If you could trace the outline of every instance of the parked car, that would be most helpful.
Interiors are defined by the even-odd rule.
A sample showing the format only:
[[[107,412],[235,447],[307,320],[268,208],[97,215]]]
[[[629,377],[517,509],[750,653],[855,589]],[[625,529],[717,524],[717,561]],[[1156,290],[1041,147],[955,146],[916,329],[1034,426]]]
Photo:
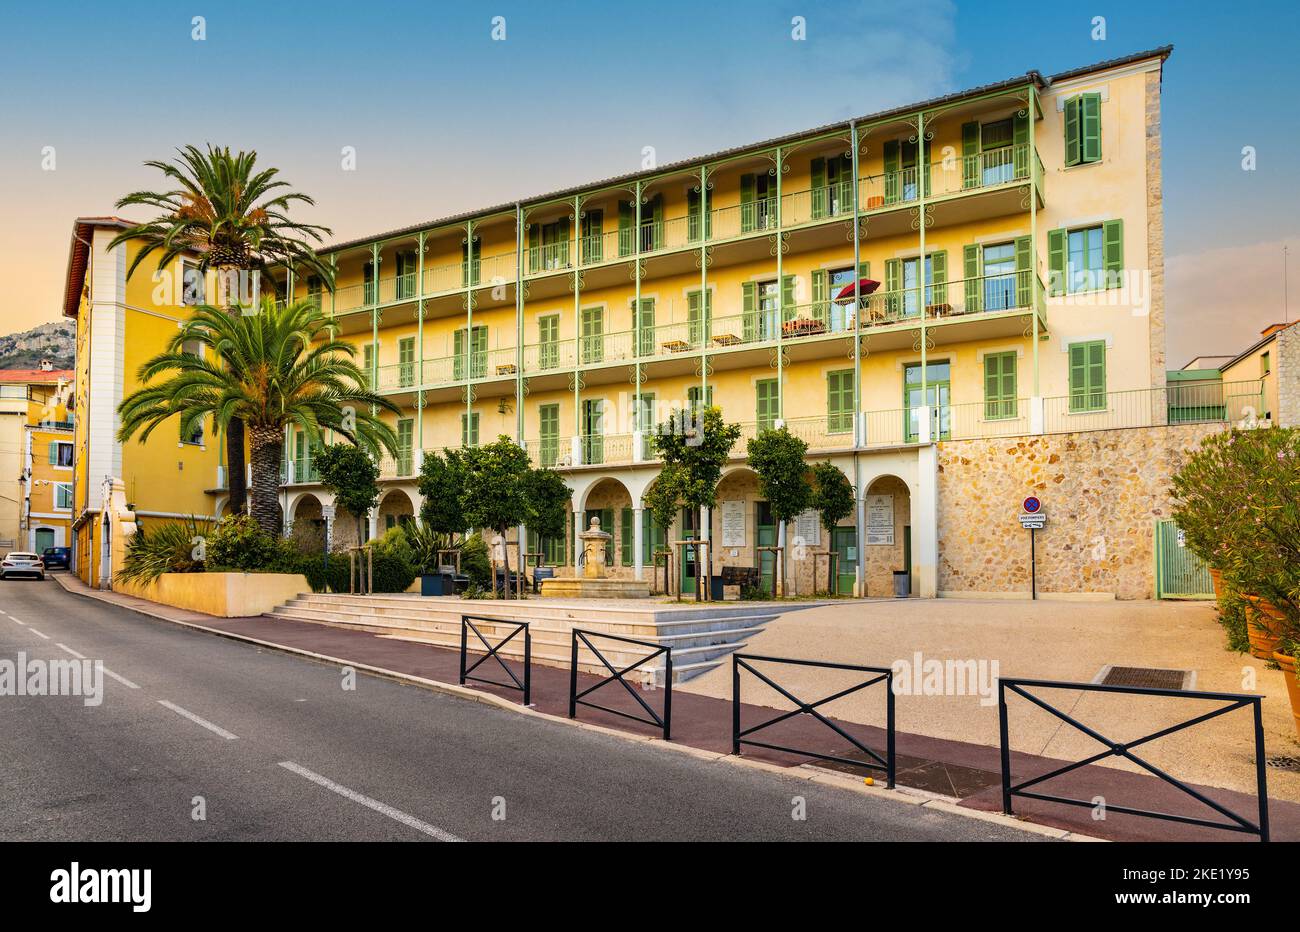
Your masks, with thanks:
[[[70,547],[49,547],[44,549],[43,554],[43,562],[47,570],[58,568],[67,570],[70,569]]]
[[[0,563],[0,579],[6,580],[13,576],[34,576],[41,580],[45,579],[45,567],[42,557],[38,554],[27,552],[10,552]]]

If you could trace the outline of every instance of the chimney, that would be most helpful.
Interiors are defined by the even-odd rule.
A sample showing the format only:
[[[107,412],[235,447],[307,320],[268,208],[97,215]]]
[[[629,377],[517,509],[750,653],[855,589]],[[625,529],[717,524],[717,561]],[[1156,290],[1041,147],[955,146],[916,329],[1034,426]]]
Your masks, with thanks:
[[[53,371],[54,367],[52,360],[47,357],[46,358],[42,358],[39,364],[39,369],[44,372]]]

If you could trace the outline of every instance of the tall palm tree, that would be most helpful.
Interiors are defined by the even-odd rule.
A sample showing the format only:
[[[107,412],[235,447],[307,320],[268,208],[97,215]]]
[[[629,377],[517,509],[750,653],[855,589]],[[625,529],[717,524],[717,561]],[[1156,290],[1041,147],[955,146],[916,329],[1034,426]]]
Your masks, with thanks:
[[[279,305],[268,296],[257,313],[233,315],[213,306],[200,306],[172,338],[166,350],[140,366],[139,378],[145,384],[119,404],[119,439],[124,442],[138,433],[142,442],[163,422],[178,417],[182,434],[191,433],[209,414],[221,430],[237,417],[248,426],[252,466],[251,513],[262,529],[279,534],[278,497],[285,430],[291,424],[303,429],[313,444],[321,443],[321,430],[332,429],[375,455],[384,450],[395,456],[400,454],[397,433],[376,415],[380,410],[400,414],[400,408],[367,388],[365,375],[352,359],[356,349],[347,341],[335,341],[336,324],[310,300]],[[184,351],[190,340],[211,351],[200,355]]]
[[[179,157],[175,162],[147,161],[145,165],[160,170],[175,186],[172,190],[132,192],[119,200],[116,207],[146,206],[160,211],[154,218],[131,227],[114,238],[109,248],[136,238],[145,243],[127,269],[128,278],[146,258],[157,253],[159,270],[166,267],[184,253],[195,253],[200,271],[216,270],[223,284],[231,274],[262,272],[270,266],[305,269],[333,291],[333,269],[319,259],[312,246],[331,233],[326,227],[292,221],[286,213],[295,202],[315,205],[308,195],[288,190],[289,183],[276,180],[277,168],[255,170],[256,151],[232,153],[230,149],[208,145],[205,152],[192,145],[178,149]],[[241,512],[245,509],[244,428],[240,418],[232,418],[226,430],[227,476],[231,511]]]

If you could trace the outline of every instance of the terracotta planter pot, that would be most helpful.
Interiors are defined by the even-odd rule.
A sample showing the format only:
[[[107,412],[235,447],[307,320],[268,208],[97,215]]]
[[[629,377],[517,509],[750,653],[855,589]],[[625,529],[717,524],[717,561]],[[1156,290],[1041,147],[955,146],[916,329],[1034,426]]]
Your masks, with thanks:
[[[1251,655],[1264,660],[1273,660],[1273,654],[1281,645],[1281,637],[1276,633],[1279,629],[1279,623],[1285,621],[1285,616],[1272,604],[1253,595],[1247,595],[1248,606],[1246,611],[1250,649]]]
[[[1221,571],[1211,567],[1207,569],[1212,580],[1213,590],[1216,600],[1220,600],[1224,597],[1225,588],[1223,584]]]
[[[1300,735],[1300,683],[1297,679],[1296,670],[1296,658],[1275,650],[1272,656],[1284,673],[1285,680],[1297,735]]]

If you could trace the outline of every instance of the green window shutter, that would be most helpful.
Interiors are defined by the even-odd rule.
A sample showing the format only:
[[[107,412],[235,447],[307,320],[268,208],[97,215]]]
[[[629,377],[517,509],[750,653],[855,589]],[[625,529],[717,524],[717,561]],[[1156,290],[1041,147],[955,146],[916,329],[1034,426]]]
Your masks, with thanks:
[[[1124,268],[1123,221],[1119,219],[1103,222],[1103,248],[1104,266],[1106,274],[1106,288],[1120,287],[1122,283],[1122,275]]]
[[[1017,354],[1013,351],[1009,352],[989,354],[984,357],[984,375],[985,419],[1003,419],[1017,416],[1017,393],[1016,376]]]
[[[414,419],[404,418],[397,421],[398,448],[398,475],[409,475],[413,470],[413,445]]]
[[[1066,100],[1064,104],[1064,128],[1065,162],[1066,166],[1073,166],[1079,164],[1081,160],[1081,151],[1080,98],[1076,96]]]
[[[58,442],[48,442],[48,461],[50,465],[58,465]]]
[[[1067,241],[1068,231],[1062,227],[1048,231],[1048,240],[1049,294],[1054,296],[1064,294],[1066,290],[1066,275]]]
[[[486,325],[474,327],[471,336],[472,367],[471,372],[473,378],[482,378],[486,376],[488,341],[488,329]]]
[[[603,361],[603,307],[583,308],[581,313],[582,331],[582,363],[598,363]]]
[[[740,223],[740,231],[744,233],[753,231],[756,226],[755,196],[756,192],[755,175],[750,173],[741,175],[740,194],[740,206],[741,210]]]
[[[619,253],[620,257],[629,255],[634,252],[634,229],[635,219],[633,205],[630,201],[619,201],[618,206]]]
[[[886,307],[889,317],[897,317],[901,310],[902,269],[901,260],[897,259],[887,259],[886,264]]]
[[[1034,266],[1033,259],[1033,249],[1031,239],[1028,235],[1016,238],[1015,243],[1016,271],[1016,305],[1020,308],[1030,307],[1032,303]]]
[[[655,352],[656,339],[655,320],[655,298],[642,298],[639,312],[633,307],[633,327],[636,332],[636,351],[638,356],[653,356]]]
[[[1080,138],[1079,161],[1085,163],[1101,161],[1101,94],[1093,92],[1079,95],[1078,133]]]
[[[690,187],[687,191],[688,229],[688,242],[698,242],[700,237],[700,217],[701,201],[700,192]]]
[[[558,336],[559,314],[538,317],[539,350],[538,363],[540,369],[552,369],[558,365]]]
[[[415,341],[413,337],[399,339],[399,384],[403,387],[411,387],[415,381]]]
[[[883,152],[885,179],[884,177],[885,203],[890,204],[898,202],[901,194],[900,163],[900,140],[889,140],[884,143]]]
[[[1092,341],[1085,343],[1070,344],[1069,353],[1070,405],[1071,412],[1103,410],[1106,406],[1105,341]]]
[[[583,234],[582,254],[584,263],[595,263],[603,261],[603,210],[588,210],[582,224]]]
[[[756,339],[758,330],[757,309],[757,284],[753,282],[743,282],[742,288],[743,336],[743,341],[748,344]]]
[[[558,266],[562,268],[570,266],[570,255],[569,251],[571,238],[571,231],[569,220],[565,218],[558,221],[556,227],[556,244],[555,253]]]
[[[853,370],[841,370],[827,373],[827,430],[832,433],[844,433],[852,430],[853,401]]]
[[[756,418],[759,430],[771,428],[779,414],[777,400],[777,383],[775,379],[766,379],[755,382],[756,398]]]
[[[814,269],[811,273],[811,285],[813,306],[812,310],[813,318],[823,324],[827,322],[829,314],[828,297],[828,275],[826,269]]]
[[[1028,114],[1023,115],[1017,114],[1013,117],[1013,152],[1014,176],[1018,179],[1029,177],[1029,167],[1032,156],[1028,151],[1029,137],[1029,119]]]
[[[462,413],[460,417],[462,430],[462,447],[477,447],[479,440],[479,414],[477,412],[470,414]]]
[[[978,121],[962,123],[961,131],[962,139],[963,173],[963,188],[970,188],[978,186],[981,177],[980,140],[980,125]]]
[[[368,384],[373,388],[375,384],[374,359],[375,361],[374,347],[374,343],[368,343],[363,345],[362,350],[363,359],[362,366]]]
[[[967,244],[963,248],[964,308],[965,313],[979,313],[982,309],[982,282],[980,270],[981,258],[981,250],[979,244]]]
[[[792,320],[796,314],[795,291],[795,275],[788,275],[783,277],[781,291],[782,312],[781,319],[785,321]]]
[[[687,293],[688,309],[688,340],[692,347],[700,347],[711,338],[711,300],[706,299],[703,303],[708,306],[702,308],[701,293],[698,288]]]
[[[620,514],[620,532],[621,566],[633,566],[633,510],[629,507],[623,507]]]
[[[870,261],[861,261],[858,266],[858,275],[859,279],[866,278],[870,278]]]
[[[813,219],[819,219],[827,216],[827,167],[826,158],[818,157],[811,160],[811,215]]]
[[[932,293],[932,305],[944,305],[948,303],[947,296],[947,278],[946,251],[939,251],[930,254]]]
[[[543,267],[541,255],[541,235],[540,224],[528,224],[528,273],[534,273]]]
[[[465,328],[454,330],[453,337],[453,380],[461,380],[465,378],[465,355],[466,349]]]

